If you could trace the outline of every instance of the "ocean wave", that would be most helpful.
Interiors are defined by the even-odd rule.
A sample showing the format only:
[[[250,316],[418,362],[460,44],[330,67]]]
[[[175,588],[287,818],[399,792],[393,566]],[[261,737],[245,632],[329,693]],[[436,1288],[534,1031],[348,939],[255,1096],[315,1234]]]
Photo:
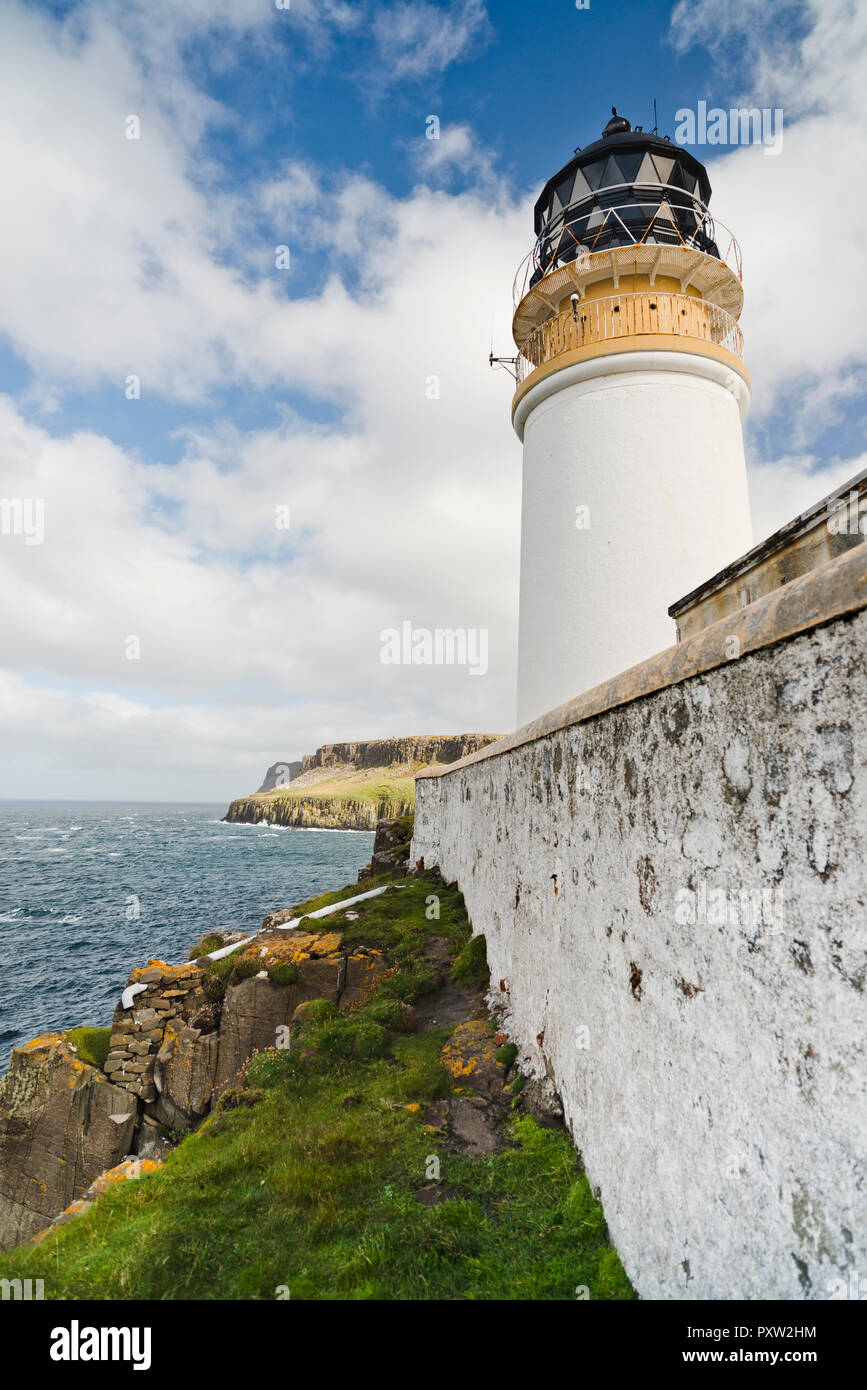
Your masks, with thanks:
[[[293,830],[299,833],[330,834],[373,834],[374,830],[359,830],[355,828],[345,827],[319,827],[297,826],[280,827],[289,830]]]
[[[348,827],[319,827],[288,825],[277,822],[270,822],[263,820],[255,822],[225,822],[233,830],[262,830],[267,827],[269,831],[274,833],[285,832],[337,834],[374,834],[373,828],[360,830]],[[225,824],[220,821],[211,821],[210,824]],[[259,838],[266,838],[260,834]],[[221,838],[211,836],[212,839]]]

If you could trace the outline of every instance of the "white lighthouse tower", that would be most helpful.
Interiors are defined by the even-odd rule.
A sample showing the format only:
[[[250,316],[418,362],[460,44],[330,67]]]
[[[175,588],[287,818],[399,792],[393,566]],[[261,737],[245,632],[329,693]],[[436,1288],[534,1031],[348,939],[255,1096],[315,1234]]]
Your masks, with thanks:
[[[547,183],[535,207],[536,245],[518,275],[513,330],[519,357],[511,418],[524,447],[518,681],[518,724],[526,722],[672,644],[676,636],[669,605],[752,546],[741,421],[751,396],[737,320],[743,303],[738,244],[713,224],[708,208],[711,189],[705,168],[686,150],[613,114],[600,140],[585,148]]]

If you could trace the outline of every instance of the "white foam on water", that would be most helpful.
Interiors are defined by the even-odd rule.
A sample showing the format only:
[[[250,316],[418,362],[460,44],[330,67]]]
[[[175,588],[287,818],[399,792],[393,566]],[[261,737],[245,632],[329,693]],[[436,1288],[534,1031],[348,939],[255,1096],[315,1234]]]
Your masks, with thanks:
[[[343,827],[317,827],[286,825],[278,822],[270,823],[266,821],[250,822],[225,822],[221,820],[212,820],[208,824],[224,825],[232,831],[243,830],[261,830],[265,827],[274,832],[297,833],[350,834],[373,834],[373,828],[359,830],[355,828]]]
[[[372,834],[374,830],[359,830],[355,828],[343,827],[284,827],[287,829],[294,830],[299,833],[328,834]]]

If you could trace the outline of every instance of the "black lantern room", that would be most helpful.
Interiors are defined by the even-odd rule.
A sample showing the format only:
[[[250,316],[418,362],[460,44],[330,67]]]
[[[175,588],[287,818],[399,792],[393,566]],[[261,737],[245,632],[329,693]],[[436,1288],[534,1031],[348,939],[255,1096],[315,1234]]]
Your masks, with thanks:
[[[707,207],[712,191],[705,168],[690,152],[662,137],[635,129],[614,108],[600,140],[584,148],[547,183],[535,206],[536,270],[531,283],[537,282],[549,269],[587,253],[636,244],[686,245],[719,258],[719,252],[713,237],[713,226]]]

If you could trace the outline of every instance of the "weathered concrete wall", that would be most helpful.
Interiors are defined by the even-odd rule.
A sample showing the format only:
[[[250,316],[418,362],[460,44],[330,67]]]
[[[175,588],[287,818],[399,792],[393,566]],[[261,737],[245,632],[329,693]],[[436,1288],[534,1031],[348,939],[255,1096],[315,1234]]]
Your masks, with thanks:
[[[826,1298],[841,1294],[834,1280],[867,1275],[867,1216],[865,1086],[867,827],[867,613],[858,612],[590,717],[442,773],[418,778],[413,855],[460,884],[476,932],[486,934],[494,987],[526,1067],[552,1076],[628,1273],[644,1298]]]

